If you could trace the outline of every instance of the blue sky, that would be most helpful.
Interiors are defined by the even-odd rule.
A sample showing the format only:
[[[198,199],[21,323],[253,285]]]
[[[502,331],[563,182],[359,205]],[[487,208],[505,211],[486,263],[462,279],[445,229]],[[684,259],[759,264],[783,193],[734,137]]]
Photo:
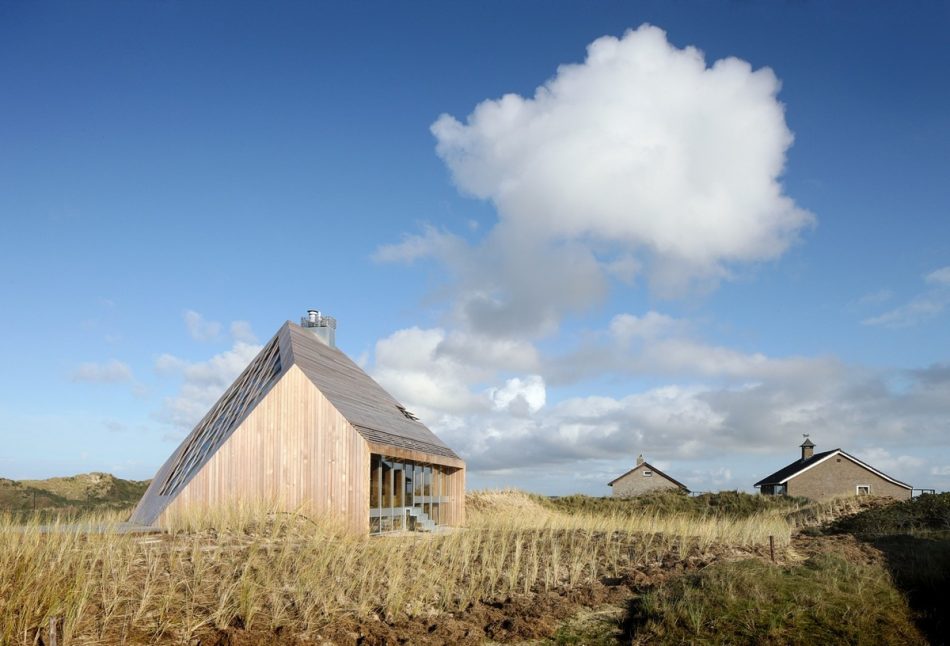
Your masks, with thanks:
[[[339,318],[338,344],[468,459],[475,487],[513,485],[547,493],[607,493],[606,482],[631,466],[638,452],[694,489],[742,489],[793,459],[804,432],[822,449],[841,447],[917,487],[950,488],[950,84],[949,10],[938,3],[268,3],[90,3],[0,4],[0,301],[4,368],[0,373],[0,475],[24,479],[99,470],[148,479],[207,407],[283,321],[315,306]]]

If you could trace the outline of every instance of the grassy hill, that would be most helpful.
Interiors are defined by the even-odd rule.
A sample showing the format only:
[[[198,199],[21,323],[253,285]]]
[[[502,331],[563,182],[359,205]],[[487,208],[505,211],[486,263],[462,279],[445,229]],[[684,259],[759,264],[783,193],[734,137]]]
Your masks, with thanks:
[[[0,478],[0,511],[12,511],[21,512],[34,510],[71,509],[83,510],[95,508],[115,509],[133,506],[143,495],[150,481],[125,480],[106,473],[89,473],[66,477],[60,477],[43,480],[27,480],[19,481]]]

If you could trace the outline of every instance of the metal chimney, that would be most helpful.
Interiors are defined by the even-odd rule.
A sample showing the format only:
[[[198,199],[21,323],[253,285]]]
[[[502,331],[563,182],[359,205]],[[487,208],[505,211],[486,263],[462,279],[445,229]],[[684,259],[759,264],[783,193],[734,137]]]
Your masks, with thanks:
[[[335,348],[335,339],[336,319],[332,317],[322,315],[319,310],[311,309],[307,311],[307,316],[301,318],[300,325],[309,330],[322,342],[330,347]]]

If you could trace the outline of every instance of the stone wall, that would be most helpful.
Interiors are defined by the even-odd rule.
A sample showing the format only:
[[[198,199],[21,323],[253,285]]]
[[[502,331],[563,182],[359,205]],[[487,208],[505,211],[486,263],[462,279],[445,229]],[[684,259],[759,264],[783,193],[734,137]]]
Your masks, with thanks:
[[[910,499],[912,491],[894,484],[870,471],[847,457],[839,454],[831,457],[789,480],[787,494],[793,496],[801,496],[817,500],[840,496],[850,496],[857,495],[857,485],[870,485],[870,495],[891,497],[899,499]]]
[[[670,489],[679,489],[678,485],[648,467],[644,464],[637,467],[632,471],[619,479],[612,486],[612,496],[621,498],[632,497],[646,493],[650,491]],[[647,476],[643,473],[653,473]]]

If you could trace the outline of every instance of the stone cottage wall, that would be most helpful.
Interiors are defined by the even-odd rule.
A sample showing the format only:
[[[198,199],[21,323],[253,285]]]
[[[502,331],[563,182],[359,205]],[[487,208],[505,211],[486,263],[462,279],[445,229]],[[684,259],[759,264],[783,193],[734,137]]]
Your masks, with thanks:
[[[837,455],[830,458],[789,480],[787,494],[793,496],[801,496],[817,500],[840,496],[856,496],[858,485],[870,485],[870,495],[892,497],[898,499],[911,499],[911,490],[898,486],[868,470],[859,464],[842,455]]]
[[[672,482],[663,476],[642,465],[635,469],[615,482],[612,486],[612,497],[624,498],[637,496],[654,490],[679,489],[678,485]],[[643,476],[644,472],[652,472],[652,476]]]

